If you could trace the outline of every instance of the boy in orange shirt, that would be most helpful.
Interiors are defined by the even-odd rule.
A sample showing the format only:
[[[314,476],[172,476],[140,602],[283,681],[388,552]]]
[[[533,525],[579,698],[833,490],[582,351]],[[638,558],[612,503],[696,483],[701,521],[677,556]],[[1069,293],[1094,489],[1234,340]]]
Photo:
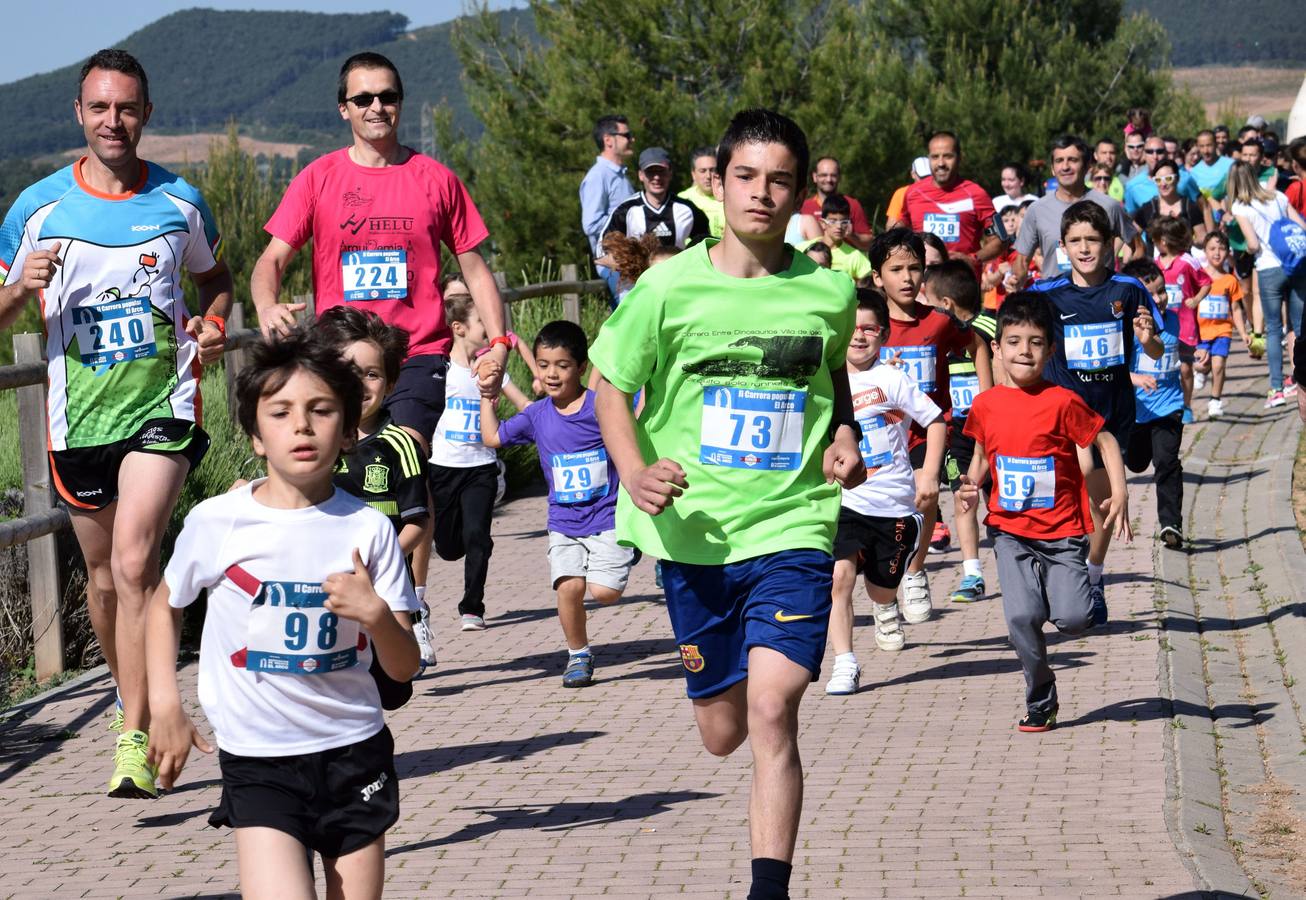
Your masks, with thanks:
[[[1215,419],[1223,415],[1222,394],[1225,378],[1225,366],[1231,342],[1232,331],[1235,325],[1245,346],[1249,343],[1242,303],[1244,296],[1237,277],[1225,270],[1230,254],[1230,246],[1224,232],[1213,231],[1207,235],[1204,244],[1206,259],[1203,268],[1212,281],[1209,293],[1199,303],[1197,310],[1199,337],[1194,365],[1195,370],[1204,375],[1209,372],[1211,379],[1211,397],[1208,403],[1208,418]]]

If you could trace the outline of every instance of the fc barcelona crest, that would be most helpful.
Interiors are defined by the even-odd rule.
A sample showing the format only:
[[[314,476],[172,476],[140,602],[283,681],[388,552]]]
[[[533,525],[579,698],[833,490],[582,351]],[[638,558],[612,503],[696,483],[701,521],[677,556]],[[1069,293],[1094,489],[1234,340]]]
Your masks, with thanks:
[[[705,661],[699,651],[697,645],[680,645],[679,647],[684,668],[690,672],[695,673],[701,672],[705,666]]]

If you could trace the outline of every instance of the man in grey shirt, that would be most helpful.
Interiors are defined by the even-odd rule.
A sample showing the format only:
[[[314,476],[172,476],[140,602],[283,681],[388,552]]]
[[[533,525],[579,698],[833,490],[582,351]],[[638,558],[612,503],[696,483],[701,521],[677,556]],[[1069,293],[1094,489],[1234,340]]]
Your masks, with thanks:
[[[1077,136],[1063,135],[1054,140],[1051,151],[1053,173],[1058,183],[1057,189],[1036,201],[1027,209],[1013,248],[1017,254],[1012,264],[1012,277],[1017,288],[1023,286],[1027,278],[1030,258],[1037,249],[1042,251],[1042,277],[1051,278],[1070,273],[1069,260],[1061,246],[1061,220],[1064,213],[1073,203],[1087,199],[1099,205],[1106,212],[1115,234],[1114,249],[1122,264],[1134,255],[1137,229],[1126,215],[1122,204],[1096,189],[1089,189],[1084,181],[1089,152],[1086,143]]]

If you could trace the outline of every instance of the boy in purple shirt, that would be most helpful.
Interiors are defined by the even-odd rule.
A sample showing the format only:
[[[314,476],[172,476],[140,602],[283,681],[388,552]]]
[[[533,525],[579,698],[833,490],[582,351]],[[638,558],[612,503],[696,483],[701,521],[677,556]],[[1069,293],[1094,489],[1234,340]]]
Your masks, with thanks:
[[[594,658],[588,640],[584,602],[587,586],[591,596],[605,605],[617,602],[624,591],[634,559],[633,551],[616,543],[615,512],[619,482],[616,470],[605,449],[594,412],[594,394],[583,385],[588,356],[586,336],[579,326],[564,320],[544,325],[533,344],[546,401],[534,403],[501,425],[496,414],[497,398],[481,398],[480,429],[485,446],[493,448],[535,442],[549,493],[548,531],[550,571],[569,657],[563,677],[563,687],[582,687],[593,683]]]

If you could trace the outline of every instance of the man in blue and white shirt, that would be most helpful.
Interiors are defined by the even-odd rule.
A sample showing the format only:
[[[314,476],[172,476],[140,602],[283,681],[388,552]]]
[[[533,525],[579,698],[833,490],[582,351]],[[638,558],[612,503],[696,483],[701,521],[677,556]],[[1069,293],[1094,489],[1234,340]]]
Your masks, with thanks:
[[[633,154],[634,136],[625,116],[610,115],[600,118],[595,124],[593,135],[599,153],[580,185],[581,223],[591,247],[592,257],[602,256],[600,244],[604,228],[614,208],[621,202],[635,193],[627,177],[627,169],[624,163]],[[599,275],[608,281],[615,294],[617,273],[600,266]]]

